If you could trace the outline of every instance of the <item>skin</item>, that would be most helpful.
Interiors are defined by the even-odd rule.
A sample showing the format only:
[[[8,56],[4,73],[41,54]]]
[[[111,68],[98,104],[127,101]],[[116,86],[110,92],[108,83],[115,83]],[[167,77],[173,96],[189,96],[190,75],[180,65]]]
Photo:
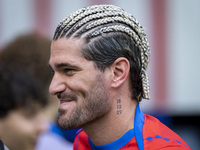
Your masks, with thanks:
[[[102,116],[102,111],[104,110],[106,114],[109,110],[109,102],[107,94],[105,88],[104,84],[105,80],[102,72],[95,69],[93,62],[87,60],[82,57],[80,51],[79,46],[75,43],[66,44],[62,45],[59,41],[52,44],[51,56],[50,61],[50,65],[55,73],[50,86],[50,93],[54,94],[54,95],[58,94],[58,97],[60,101],[59,110],[59,115],[58,122],[61,127],[65,129],[70,129],[79,127],[84,125],[92,120],[94,120]],[[88,78],[92,74],[95,78]]]
[[[42,112],[33,112],[35,113],[22,109],[18,109],[10,112],[5,118],[1,119],[0,120],[0,136],[2,140],[7,147],[12,150],[34,150],[35,147],[40,133],[45,131],[47,129],[47,125],[42,114]]]
[[[62,38],[52,42],[51,47],[51,52],[49,64],[54,74],[49,90],[52,95],[57,95],[59,102],[59,117],[58,122],[60,126],[66,129],[81,127],[89,136],[95,145],[100,145],[109,143],[115,141],[128,131],[133,128],[136,102],[131,99],[131,95],[129,89],[129,72],[130,66],[128,60],[124,58],[119,58],[109,67],[103,72],[97,69],[92,61],[86,60],[81,54],[81,47],[84,43],[83,39]]]

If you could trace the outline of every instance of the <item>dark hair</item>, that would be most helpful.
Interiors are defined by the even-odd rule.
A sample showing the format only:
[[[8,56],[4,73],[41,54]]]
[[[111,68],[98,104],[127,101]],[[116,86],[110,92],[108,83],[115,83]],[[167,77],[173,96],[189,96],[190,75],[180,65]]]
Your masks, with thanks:
[[[6,117],[9,112],[13,110],[15,110],[21,108],[29,110],[36,109],[35,107],[38,106],[43,107],[47,105],[47,99],[43,93],[39,83],[35,78],[28,73],[22,70],[17,69],[1,63],[0,68],[0,118],[2,118]]]
[[[129,61],[130,65],[130,82],[131,80],[130,86],[130,90],[132,94],[132,99],[138,99],[139,96],[142,95],[142,89],[141,68],[141,62],[140,57],[141,59],[140,53],[134,41],[134,40],[124,33],[118,33],[120,32],[116,33],[110,33],[105,36],[105,35],[100,36],[92,39],[89,43],[84,45],[82,53],[83,55],[86,59],[94,61],[96,67],[102,71],[103,71],[112,64],[113,64],[116,59],[120,57],[124,57]]]
[[[29,72],[36,77],[43,86],[43,92],[46,92],[47,96],[48,94],[48,87],[50,83],[52,76],[47,65],[48,63],[50,52],[50,48],[51,40],[45,37],[38,34],[29,34],[21,35],[19,36],[10,43],[3,48],[1,52],[0,61],[2,61],[8,65],[23,69]]]
[[[126,12],[122,9],[116,6],[112,5],[95,5],[80,9],[66,17],[57,27],[54,35],[53,39],[56,40],[60,38],[81,38],[85,40],[85,43],[82,48],[83,50],[82,52],[84,57],[89,60],[94,61],[97,68],[103,71],[107,67],[113,63],[117,58],[122,57],[127,58],[130,64],[130,90],[132,94],[132,99],[139,101],[143,100],[141,98],[150,99],[149,92],[149,83],[146,71],[149,61],[150,51],[145,32],[144,32],[143,28],[135,18],[130,14]]]
[[[136,99],[139,103],[140,100],[141,102],[143,89],[142,88],[142,77],[141,73],[142,69],[141,56],[140,52],[133,38],[122,32],[112,32],[104,34],[94,37],[90,37],[91,31],[87,33],[82,32],[85,28],[83,27],[75,33],[72,32],[73,30],[67,34],[66,32],[66,38],[70,38],[71,36],[77,39],[81,37],[81,33],[86,35],[82,35],[85,41],[85,43],[82,47],[82,51],[81,51],[84,57],[88,60],[94,61],[95,65],[99,70],[103,71],[112,64],[113,64],[116,59],[120,57],[124,57],[129,61],[130,65],[130,91],[132,95],[132,99]]]

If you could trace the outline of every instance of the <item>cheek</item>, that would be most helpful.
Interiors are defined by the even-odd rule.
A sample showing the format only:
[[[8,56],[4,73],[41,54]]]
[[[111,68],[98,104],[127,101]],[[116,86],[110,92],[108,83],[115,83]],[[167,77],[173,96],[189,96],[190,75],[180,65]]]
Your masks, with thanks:
[[[21,119],[15,122],[13,122],[12,127],[11,127],[13,131],[14,134],[15,132],[17,136],[18,135],[22,137],[28,137],[32,135],[34,131],[34,126],[33,122],[29,119],[25,118],[21,118]]]
[[[91,88],[91,86],[93,86],[96,81],[97,75],[98,77],[100,73],[98,72],[100,71],[92,71],[86,70],[84,71],[76,74],[68,81],[72,84],[69,85],[73,85],[72,86],[83,90],[84,89],[86,90]]]
[[[7,126],[5,126],[4,131],[5,131],[4,133],[5,143],[9,146],[16,147],[16,149],[19,149],[20,144],[21,146],[21,147],[29,143],[29,140],[33,138],[31,137],[35,135],[34,134],[33,126],[30,122],[25,119],[20,118],[22,117],[18,117],[15,119],[9,120],[9,122],[7,122]]]
[[[75,77],[68,82],[69,84],[68,83],[68,88],[73,92],[74,92],[80,96],[80,94],[85,97],[86,92],[89,90],[92,84],[92,83],[96,82],[92,80],[91,81],[90,76],[84,77],[77,77],[79,76]]]

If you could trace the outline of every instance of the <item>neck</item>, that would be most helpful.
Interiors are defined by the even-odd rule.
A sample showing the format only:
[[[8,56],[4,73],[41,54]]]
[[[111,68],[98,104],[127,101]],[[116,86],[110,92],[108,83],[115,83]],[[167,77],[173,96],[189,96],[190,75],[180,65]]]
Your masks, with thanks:
[[[83,127],[83,129],[90,138],[94,145],[98,146],[110,143],[118,139],[122,136],[128,131],[133,128],[134,128],[134,120],[135,112],[137,104],[136,102],[130,99],[129,100],[125,99],[115,99],[112,106],[113,106],[110,111],[107,115],[99,119],[94,121],[95,122],[90,123]]]

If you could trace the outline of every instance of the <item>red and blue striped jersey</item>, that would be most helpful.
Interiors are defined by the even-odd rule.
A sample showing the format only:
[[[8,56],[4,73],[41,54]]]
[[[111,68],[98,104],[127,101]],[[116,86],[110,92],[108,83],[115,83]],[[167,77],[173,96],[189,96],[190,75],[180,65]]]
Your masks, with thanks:
[[[89,137],[83,130],[79,130],[74,141],[73,149],[76,150],[159,150],[157,149],[166,150],[192,150],[191,149],[185,141],[173,131],[163,124],[157,119],[152,116],[144,114],[140,111],[139,104],[136,109],[135,117],[134,122],[134,128],[130,130],[117,140],[111,143],[99,146],[95,146],[92,142]]]

